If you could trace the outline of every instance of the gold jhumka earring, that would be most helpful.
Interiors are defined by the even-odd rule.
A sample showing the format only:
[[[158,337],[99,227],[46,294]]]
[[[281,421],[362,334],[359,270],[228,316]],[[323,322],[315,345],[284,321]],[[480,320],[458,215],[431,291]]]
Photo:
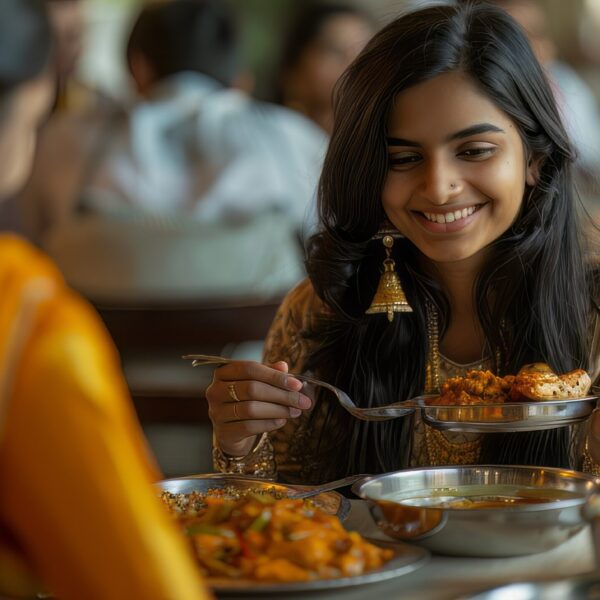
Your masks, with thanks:
[[[395,270],[395,262],[391,257],[391,252],[394,242],[394,237],[392,233],[394,229],[387,228],[379,232],[376,238],[380,237],[385,248],[386,256],[383,262],[384,270],[378,285],[377,289],[370,306],[366,311],[366,314],[375,314],[386,313],[389,321],[392,322],[394,317],[394,313],[413,312],[413,310],[408,302],[401,284],[400,278]]]

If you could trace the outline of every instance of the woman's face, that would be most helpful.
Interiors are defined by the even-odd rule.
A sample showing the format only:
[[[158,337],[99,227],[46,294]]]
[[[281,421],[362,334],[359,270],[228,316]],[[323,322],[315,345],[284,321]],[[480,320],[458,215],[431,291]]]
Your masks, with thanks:
[[[17,192],[24,185],[31,169],[34,153],[38,127],[46,116],[53,100],[54,90],[54,79],[48,71],[42,75],[22,84],[13,91],[12,95],[4,100],[5,104],[0,115],[0,200]]]
[[[382,197],[383,207],[390,221],[426,256],[439,263],[465,260],[475,256],[510,228],[520,209],[526,184],[535,185],[534,168],[528,165],[524,146],[516,124],[480,91],[467,75],[453,71],[412,87],[399,94],[389,118],[387,134],[389,166]]]
[[[329,102],[331,92],[336,82],[344,71],[360,52],[372,35],[373,30],[370,24],[358,16],[350,14],[340,14],[331,17],[324,23],[317,38],[306,48],[299,66],[304,69],[307,86],[316,85],[314,92],[321,91],[326,94]]]
[[[317,37],[303,50],[297,62],[284,77],[284,96],[294,104],[305,105],[311,109],[316,107],[328,112],[325,118],[328,122],[319,123],[327,130],[331,130],[332,112],[331,104],[334,86],[345,70],[358,55],[375,31],[371,24],[359,16],[351,14],[337,14],[329,18],[322,26]]]

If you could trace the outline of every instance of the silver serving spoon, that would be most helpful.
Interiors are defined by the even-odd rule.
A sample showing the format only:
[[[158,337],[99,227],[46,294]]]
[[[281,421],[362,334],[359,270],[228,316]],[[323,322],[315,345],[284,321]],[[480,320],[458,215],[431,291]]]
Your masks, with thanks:
[[[356,418],[366,421],[384,421],[406,416],[413,413],[418,408],[422,408],[422,402],[427,399],[436,397],[435,395],[421,396],[408,400],[379,407],[359,408],[344,391],[324,381],[305,375],[287,373],[291,376],[303,382],[326,388],[336,396],[341,406]],[[192,366],[217,365],[225,365],[237,361],[225,357],[200,354],[184,355],[182,358],[192,360]]]
[[[315,486],[311,486],[310,488],[292,492],[287,492],[285,497],[293,499],[303,499],[311,497],[349,485],[368,476],[366,475],[354,475],[322,484]]]

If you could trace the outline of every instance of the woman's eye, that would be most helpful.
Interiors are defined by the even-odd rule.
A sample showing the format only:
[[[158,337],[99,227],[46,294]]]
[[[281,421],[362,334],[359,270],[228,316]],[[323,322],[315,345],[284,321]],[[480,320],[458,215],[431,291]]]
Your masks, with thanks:
[[[459,156],[472,160],[482,160],[492,155],[496,152],[496,146],[484,146],[482,147],[478,147],[468,148],[463,150],[459,152]]]
[[[400,171],[403,168],[409,168],[421,160],[421,155],[414,153],[397,153],[393,154],[390,154],[388,160],[390,167]]]

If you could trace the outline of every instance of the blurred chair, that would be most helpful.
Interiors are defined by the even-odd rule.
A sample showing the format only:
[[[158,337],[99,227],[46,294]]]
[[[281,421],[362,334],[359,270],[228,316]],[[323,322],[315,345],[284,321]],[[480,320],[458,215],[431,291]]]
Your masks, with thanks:
[[[219,354],[260,361],[263,341],[281,298],[303,275],[300,246],[286,215],[265,214],[237,223],[201,223],[182,217],[168,217],[147,214],[101,215],[79,214],[52,231],[44,240],[44,247],[55,260],[71,286],[85,295],[98,309],[120,352],[126,379],[145,433],[165,475],[174,476],[211,471],[211,429],[203,394],[212,377],[212,368],[192,368],[190,362],[180,359],[183,354],[197,352]]]
[[[59,266],[69,285],[81,293],[98,308],[121,354],[125,374],[142,421],[177,422],[206,421],[206,408],[202,400],[208,377],[180,359],[183,354],[196,352],[217,354],[227,352],[241,358],[260,360],[263,341],[280,300],[304,275],[301,265],[300,245],[291,232],[288,220],[283,215],[269,214],[239,224],[205,224],[187,220],[182,217],[112,216],[91,214],[81,216],[57,229],[45,240],[44,248]]]
[[[146,436],[162,471],[167,478],[212,471],[211,443],[212,431],[205,399],[205,391],[212,379],[212,367],[192,367],[191,362],[182,360],[184,354],[196,352],[222,354],[238,358],[261,360],[263,340],[279,305],[280,298],[266,299],[262,297],[199,301],[190,300],[154,303],[97,303],[96,307],[114,340],[120,353],[123,369],[134,404]]]
[[[124,371],[141,423],[206,423],[208,418],[204,393],[212,378],[213,367],[192,368],[191,362],[182,360],[182,355],[197,352],[218,354],[259,360],[263,342],[281,299],[231,298],[220,301],[175,302],[124,304],[97,303],[96,307],[111,334],[120,353]]]
[[[280,299],[304,276],[301,247],[288,216],[276,213],[258,215],[236,223],[201,223],[179,216],[160,216],[143,212],[118,215],[80,214],[51,231],[43,241],[44,248],[57,264],[70,286],[80,292],[98,308],[122,356],[124,370],[142,422],[206,422],[206,408],[202,400],[208,378],[180,359],[184,353],[228,353],[240,358],[260,360],[263,340]]]

